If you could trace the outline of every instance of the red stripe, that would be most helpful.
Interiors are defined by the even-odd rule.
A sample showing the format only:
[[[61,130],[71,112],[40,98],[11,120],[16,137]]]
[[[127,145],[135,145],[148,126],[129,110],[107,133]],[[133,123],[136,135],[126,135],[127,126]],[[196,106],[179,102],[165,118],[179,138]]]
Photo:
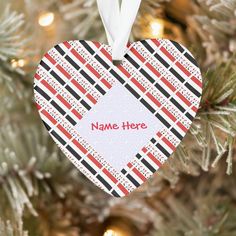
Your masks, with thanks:
[[[90,160],[100,169],[102,168],[102,165],[90,154],[87,155]]]
[[[156,135],[157,135],[160,139],[162,135],[159,131]]]
[[[45,57],[54,65],[56,64],[56,62],[48,53],[44,55],[46,56]]]
[[[195,112],[199,111],[198,110],[198,107],[197,109],[194,105],[191,109]]]
[[[96,102],[98,101],[89,94],[87,94],[86,97],[94,104],[98,103]]]
[[[58,126],[57,126],[62,133],[69,139],[73,138],[72,137],[59,123]]]
[[[116,184],[118,181],[105,167],[103,170],[103,171],[105,175],[108,175],[106,176]]]
[[[122,66],[118,66],[118,69],[128,78],[132,77],[131,76],[127,70]]]
[[[192,75],[191,80],[195,83],[201,88],[202,88],[202,82],[198,80],[194,75],[193,77]]]
[[[157,158],[155,157],[149,152],[147,155],[156,165],[160,167],[162,165],[159,160],[155,159]]]
[[[191,103],[179,92],[176,93],[176,94],[187,106],[191,106]]]
[[[176,91],[176,88],[168,81],[163,77],[162,76],[161,80],[166,86],[174,92]]]
[[[142,55],[138,53],[138,52],[133,46],[130,50],[132,53],[133,51],[133,53],[140,61],[144,63],[146,61]]]
[[[178,122],[177,125],[185,132],[189,131],[188,130],[181,122]]]
[[[175,58],[163,47],[162,46],[160,50],[173,62],[175,61]]]
[[[127,165],[130,169],[134,166],[129,162]]]
[[[143,146],[142,150],[145,154],[147,151],[148,150],[144,147]]]
[[[75,80],[73,79],[71,80],[72,84],[74,84],[84,95],[86,92],[86,90]]]
[[[125,187],[121,184],[119,182],[118,187],[125,195],[129,194],[129,193]]]
[[[151,39],[151,41],[159,47],[160,45],[159,41],[156,39]]]
[[[112,87],[110,83],[104,79],[102,79],[101,82],[109,89]]]
[[[42,107],[38,104],[36,102],[36,108],[39,110],[41,110]]]
[[[158,77],[162,76],[161,75],[148,61],[146,64],[146,65],[149,69],[150,70]]]
[[[39,80],[42,78],[36,73],[35,76],[36,79]]]
[[[85,60],[82,56],[79,55],[77,51],[73,48],[72,47],[71,52],[82,64],[85,64],[86,61]]]
[[[174,115],[173,115],[164,107],[163,106],[162,110],[171,120],[175,122],[177,120]]]
[[[132,78],[131,80],[143,93],[147,91],[146,90],[136,79]]]
[[[111,61],[112,59],[111,53],[110,55],[103,47],[100,51],[107,57],[107,59]]]
[[[58,94],[56,97],[68,108],[69,108],[70,110],[71,106],[62,96]]]
[[[159,107],[161,106],[161,103],[154,97],[148,92],[146,93],[148,94],[146,94],[148,98],[152,101]]]
[[[55,67],[68,79],[72,78],[71,77],[69,73],[65,71],[65,69],[61,66],[59,64]]]
[[[147,180],[146,179],[144,175],[137,170],[139,169],[137,169],[134,167],[133,167],[133,165],[131,163],[127,163],[129,164],[127,165],[131,170],[132,169],[132,171],[143,181]],[[132,167],[134,168],[133,169],[132,168]]]
[[[44,115],[55,125],[57,122],[46,110],[42,110],[41,113]]]
[[[63,43],[69,50],[71,47],[71,46],[68,41],[63,42]]]
[[[72,112],[78,119],[82,119],[82,115],[79,113],[74,109],[73,108]]]
[[[177,61],[176,64],[178,68],[188,76],[192,75],[191,74],[188,70]]]
[[[174,151],[176,148],[167,138],[163,137],[162,140]]]
[[[74,139],[72,142],[85,154],[87,153],[87,151],[78,141]]]
[[[42,80],[41,82],[48,90],[54,94],[56,94],[56,90],[49,85],[45,80]]]
[[[146,179],[146,178],[142,173],[138,171],[139,170],[134,167],[133,170],[134,173],[143,181],[147,180]]]
[[[87,64],[86,67],[98,78],[102,77],[101,76],[90,64]]]
[[[97,42],[93,41],[91,42],[98,48],[100,48],[101,44]]]

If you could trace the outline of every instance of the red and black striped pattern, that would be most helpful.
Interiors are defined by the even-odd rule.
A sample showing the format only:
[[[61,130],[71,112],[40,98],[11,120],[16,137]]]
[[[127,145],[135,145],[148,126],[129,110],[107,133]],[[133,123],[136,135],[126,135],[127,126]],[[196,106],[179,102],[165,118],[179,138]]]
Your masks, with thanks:
[[[59,44],[50,50],[41,61],[36,73],[34,86],[36,103],[41,117],[50,134],[61,149],[76,167],[98,186],[110,194],[117,197],[125,196],[145,182],[153,173],[159,169],[176,148],[187,132],[198,109],[202,91],[202,81],[200,71],[195,60],[189,51],[178,43],[162,39],[158,40],[154,39],[137,42],[128,45],[127,52],[121,66],[113,66],[110,47],[96,42],[80,41],[70,41]],[[115,83],[120,83],[137,99],[162,123],[164,128],[157,133],[137,154],[120,172],[116,171],[92,146],[83,139],[75,128],[86,113],[90,111],[100,98],[106,95]]]

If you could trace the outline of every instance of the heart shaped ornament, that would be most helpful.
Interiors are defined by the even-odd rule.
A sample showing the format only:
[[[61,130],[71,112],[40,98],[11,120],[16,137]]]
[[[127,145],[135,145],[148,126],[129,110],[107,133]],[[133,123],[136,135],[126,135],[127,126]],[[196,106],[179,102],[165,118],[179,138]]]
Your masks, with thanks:
[[[83,41],[68,41],[60,44],[48,51],[40,63],[35,76],[34,84],[35,100],[41,117],[49,133],[63,152],[80,171],[96,185],[108,193],[116,197],[121,197],[127,195],[137,188],[149,178],[163,165],[179,144],[189,129],[199,107],[202,90],[202,80],[200,71],[195,60],[189,51],[181,45],[173,41],[162,39],[152,39],[129,44],[121,65],[117,66],[112,64],[111,47],[97,42]]]

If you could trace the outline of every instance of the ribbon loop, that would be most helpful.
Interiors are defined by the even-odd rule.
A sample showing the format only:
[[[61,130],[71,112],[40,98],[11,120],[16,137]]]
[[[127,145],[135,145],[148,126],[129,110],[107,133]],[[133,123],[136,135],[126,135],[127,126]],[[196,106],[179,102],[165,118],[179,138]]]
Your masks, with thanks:
[[[141,3],[141,0],[122,0],[122,3],[120,7],[119,0],[97,0],[99,12],[101,16],[106,32],[108,42],[112,47],[112,59],[117,61],[122,59],[126,52],[128,42],[131,30]]]

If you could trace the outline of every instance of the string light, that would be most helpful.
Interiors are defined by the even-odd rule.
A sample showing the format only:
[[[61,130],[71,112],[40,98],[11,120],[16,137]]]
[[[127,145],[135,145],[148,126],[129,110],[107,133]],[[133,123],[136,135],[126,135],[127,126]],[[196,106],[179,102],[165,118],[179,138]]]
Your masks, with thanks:
[[[154,19],[154,20],[150,22],[151,33],[153,37],[158,38],[162,38],[164,34],[164,21],[161,19]]]
[[[54,13],[50,12],[47,12],[40,14],[38,20],[39,25],[43,27],[47,27],[51,25],[53,23],[54,19],[55,18]]]
[[[106,230],[103,236],[119,236],[114,230],[110,229]]]
[[[11,62],[11,64],[13,68],[24,67],[26,63],[24,59],[18,59],[20,60],[12,59]]]

